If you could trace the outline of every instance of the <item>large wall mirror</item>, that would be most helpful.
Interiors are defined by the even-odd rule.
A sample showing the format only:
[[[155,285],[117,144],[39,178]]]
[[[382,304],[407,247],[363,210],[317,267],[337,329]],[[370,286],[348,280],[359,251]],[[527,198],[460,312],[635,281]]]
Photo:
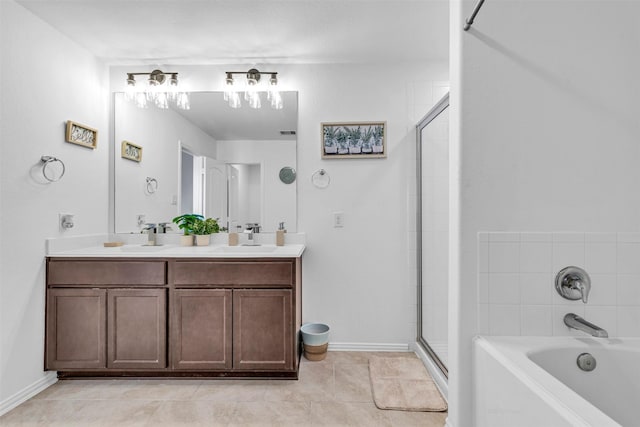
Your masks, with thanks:
[[[244,107],[234,110],[224,101],[222,92],[193,92],[189,94],[191,107],[188,111],[175,108],[159,109],[152,105],[146,108],[138,108],[121,93],[116,93],[114,101],[114,120],[115,162],[114,173],[115,233],[139,233],[146,223],[170,222],[175,216],[185,213],[196,213],[219,219],[221,225],[231,229],[251,223],[259,223],[266,232],[275,231],[279,223],[284,221],[288,230],[293,232],[297,230],[296,193],[296,182],[286,183],[279,179],[279,171],[287,166],[296,169],[297,92],[282,92],[284,109],[275,110],[266,105],[259,109]]]

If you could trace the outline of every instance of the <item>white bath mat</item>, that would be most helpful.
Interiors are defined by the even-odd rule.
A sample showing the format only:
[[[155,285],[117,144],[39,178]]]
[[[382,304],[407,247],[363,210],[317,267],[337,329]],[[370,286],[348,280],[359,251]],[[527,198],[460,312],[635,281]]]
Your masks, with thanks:
[[[404,357],[382,357],[374,356],[369,359],[370,378],[375,405],[381,409],[386,409],[410,411],[447,411],[447,405],[436,386],[433,380],[420,360],[416,358]]]

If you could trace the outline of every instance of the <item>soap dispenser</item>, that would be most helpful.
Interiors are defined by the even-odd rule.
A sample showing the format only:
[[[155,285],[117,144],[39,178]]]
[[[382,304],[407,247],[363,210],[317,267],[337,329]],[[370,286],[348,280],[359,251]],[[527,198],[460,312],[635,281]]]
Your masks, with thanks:
[[[239,240],[238,229],[241,229],[241,226],[237,226],[235,231],[233,228],[233,224],[232,226],[228,237],[228,245],[231,246],[236,246],[239,244]]]
[[[285,242],[285,236],[286,230],[284,226],[284,222],[280,222],[278,228],[276,232],[276,246],[284,246]]]

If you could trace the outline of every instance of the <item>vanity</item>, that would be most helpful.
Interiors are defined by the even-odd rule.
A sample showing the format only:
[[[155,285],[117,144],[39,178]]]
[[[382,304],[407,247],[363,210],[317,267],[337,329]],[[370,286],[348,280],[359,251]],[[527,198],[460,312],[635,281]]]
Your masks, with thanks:
[[[156,250],[137,245],[126,245],[122,247],[73,250],[47,256],[46,262],[46,310],[45,369],[58,371],[58,377],[246,377],[297,378],[300,354],[299,330],[301,323],[301,260],[304,245],[247,249],[224,246],[188,247],[169,245]]]

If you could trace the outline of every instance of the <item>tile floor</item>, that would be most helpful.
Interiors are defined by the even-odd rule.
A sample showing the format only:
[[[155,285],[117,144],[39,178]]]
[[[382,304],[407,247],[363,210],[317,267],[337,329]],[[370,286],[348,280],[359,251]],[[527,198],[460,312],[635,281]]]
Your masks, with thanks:
[[[0,418],[0,426],[238,426],[403,426],[443,427],[447,413],[410,412],[378,410],[374,405],[369,381],[368,358],[372,355],[415,357],[412,353],[330,352],[322,362],[310,362],[302,357],[299,380],[152,380],[70,380],[60,381]]]

